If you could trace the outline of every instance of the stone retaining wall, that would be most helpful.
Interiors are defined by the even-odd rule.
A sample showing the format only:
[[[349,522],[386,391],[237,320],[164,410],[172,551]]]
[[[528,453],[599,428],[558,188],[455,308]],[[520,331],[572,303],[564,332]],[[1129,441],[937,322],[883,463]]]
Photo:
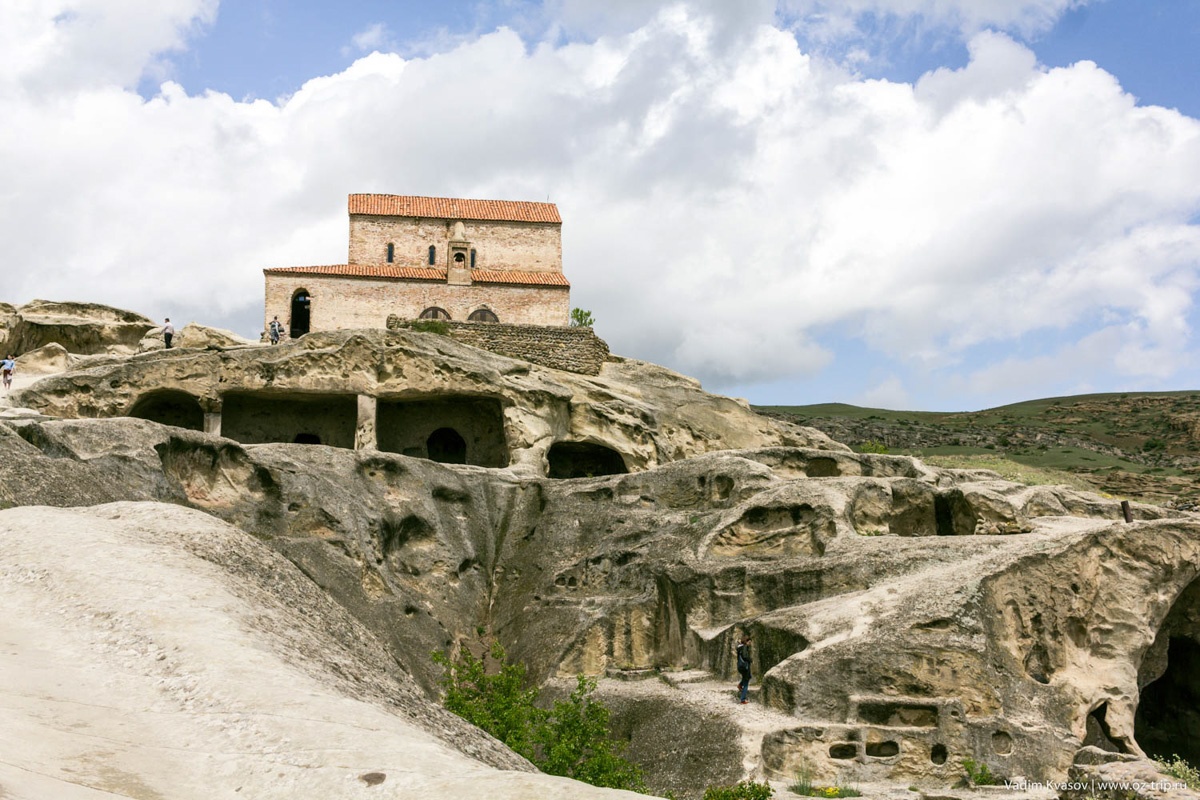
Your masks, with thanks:
[[[444,321],[432,321],[404,319],[393,315],[388,317],[387,324],[388,329],[445,327],[446,335],[465,344],[509,357],[523,360],[546,367],[588,375],[596,375],[609,355],[608,345],[589,328]]]

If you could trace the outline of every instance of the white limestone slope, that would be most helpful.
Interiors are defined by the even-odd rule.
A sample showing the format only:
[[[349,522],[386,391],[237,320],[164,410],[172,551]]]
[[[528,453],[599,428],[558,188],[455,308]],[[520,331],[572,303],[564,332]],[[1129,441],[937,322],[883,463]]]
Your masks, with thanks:
[[[121,503],[82,509],[23,507],[0,511],[0,798],[33,800],[275,798],[566,798],[635,797],[533,772],[518,757],[424,699],[402,674],[388,674],[389,663],[374,638],[322,595],[293,565],[239,530],[194,510],[153,503]]]

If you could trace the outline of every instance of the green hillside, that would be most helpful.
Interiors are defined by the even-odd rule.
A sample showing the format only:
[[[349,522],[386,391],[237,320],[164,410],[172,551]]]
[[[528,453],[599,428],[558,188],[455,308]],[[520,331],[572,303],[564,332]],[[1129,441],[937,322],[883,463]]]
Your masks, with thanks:
[[[1117,496],[1158,503],[1191,504],[1200,501],[1200,391],[1155,393],[1096,394],[1035,400],[974,412],[926,412],[874,409],[836,403],[796,406],[757,406],[759,413],[777,414],[818,429],[857,449],[919,456],[928,462],[944,466],[989,468],[1026,483],[1066,483]]]

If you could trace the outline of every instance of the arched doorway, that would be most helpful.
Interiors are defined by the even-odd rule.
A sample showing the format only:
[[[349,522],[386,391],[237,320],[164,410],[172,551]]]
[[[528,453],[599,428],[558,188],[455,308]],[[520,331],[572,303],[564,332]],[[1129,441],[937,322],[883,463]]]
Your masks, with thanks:
[[[429,459],[440,463],[461,464],[467,464],[467,448],[466,443],[462,436],[452,428],[444,427],[436,430],[429,436],[426,445]]]
[[[293,295],[291,303],[290,324],[289,334],[293,340],[310,332],[311,304],[311,298],[306,289],[299,289]]]

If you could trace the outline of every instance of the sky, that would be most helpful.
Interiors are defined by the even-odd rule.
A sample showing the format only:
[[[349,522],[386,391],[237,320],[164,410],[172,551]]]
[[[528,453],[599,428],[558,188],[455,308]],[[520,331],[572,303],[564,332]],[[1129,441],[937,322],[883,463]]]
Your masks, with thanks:
[[[0,34],[0,300],[20,305],[34,298],[98,302],[257,336],[262,327],[263,267],[345,262],[347,194],[363,192],[555,202],[563,218],[563,256],[574,305],[590,310],[613,351],[697,376],[707,389],[765,404],[841,403],[914,410],[975,410],[1028,399],[1096,392],[1200,389],[1200,4],[1192,0],[428,0],[1,0]]]

